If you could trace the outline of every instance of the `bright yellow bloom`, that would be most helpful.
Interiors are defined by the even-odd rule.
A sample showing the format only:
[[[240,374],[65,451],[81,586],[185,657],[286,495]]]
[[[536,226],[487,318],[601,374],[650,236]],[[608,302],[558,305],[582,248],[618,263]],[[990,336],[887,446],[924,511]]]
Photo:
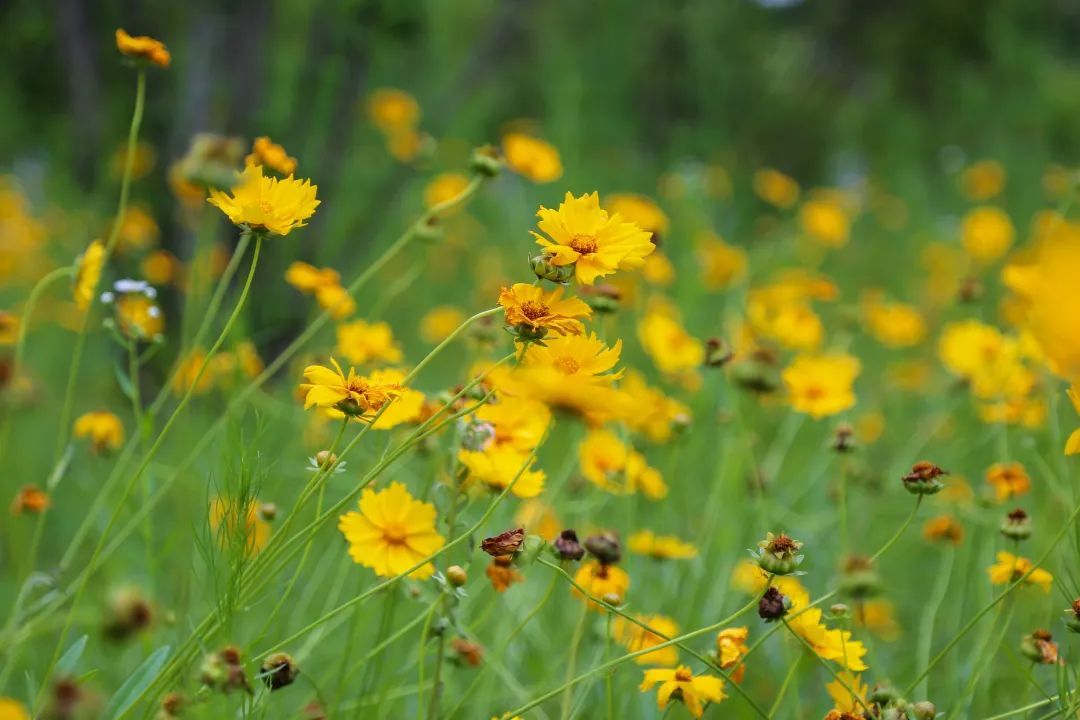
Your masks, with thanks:
[[[430,208],[456,197],[462,193],[469,184],[469,178],[461,173],[449,172],[438,175],[428,183],[424,190],[424,200],[426,207]]]
[[[288,283],[301,292],[311,293],[323,286],[340,285],[340,274],[332,268],[318,268],[305,262],[295,261],[289,265],[286,271],[285,278]]]
[[[579,318],[588,318],[591,314],[591,309],[584,301],[575,297],[562,298],[564,288],[558,287],[547,292],[542,287],[524,283],[517,283],[508,288],[502,288],[497,303],[504,308],[506,326],[515,328],[526,327],[534,334],[542,335],[549,330],[561,335],[581,335],[585,328]]]
[[[11,698],[4,697],[0,697],[0,720],[31,720],[31,716],[23,704],[18,701]]]
[[[521,133],[509,133],[502,138],[503,150],[507,164],[511,169],[536,183],[544,184],[555,181],[562,176],[563,168],[558,150],[551,144],[537,138]]]
[[[619,567],[612,565],[603,565],[595,561],[588,561],[583,563],[574,576],[575,582],[579,585],[592,597],[603,599],[607,596],[613,596],[619,600],[616,606],[624,601],[631,582],[629,575]],[[601,612],[607,612],[606,608],[592,600],[588,600],[589,608]],[[571,587],[571,592],[573,596],[584,599],[584,597],[576,587]]]
[[[810,605],[809,594],[800,586],[789,585],[780,589],[791,602],[788,624],[795,633],[808,643],[817,655],[823,659],[833,661],[850,671],[859,672],[868,669],[863,659],[867,651],[862,641],[853,641],[850,631],[829,629],[822,621],[822,609],[815,607],[799,612]]]
[[[1015,462],[1011,463],[995,463],[988,468],[986,475],[986,482],[994,488],[996,502],[1001,503],[1010,498],[1027,493],[1031,486],[1031,481],[1024,467],[1020,463]]]
[[[970,200],[978,202],[989,200],[998,195],[1003,191],[1006,181],[1006,175],[1004,166],[996,160],[983,160],[970,166],[963,171],[960,179],[963,192]]]
[[[948,369],[971,383],[973,393],[979,398],[988,398],[1006,394],[1024,394],[1033,379],[1030,373],[1021,363],[1021,347],[1015,340],[1005,337],[998,329],[975,320],[968,320],[947,325],[940,336],[938,344],[938,355]]]
[[[459,452],[459,460],[469,472],[468,480],[482,483],[489,488],[498,491],[506,488],[517,478],[512,489],[513,494],[521,498],[534,498],[542,493],[546,477],[544,471],[531,469],[535,458],[530,458],[528,452],[520,452],[510,447],[494,447],[481,451],[463,450]]]
[[[745,666],[740,661],[749,651],[747,644],[749,633],[748,627],[735,627],[733,628],[726,628],[718,633],[716,640],[717,648],[717,658],[722,669],[729,672],[730,679],[734,682],[740,683],[745,673]]]
[[[1072,432],[1066,442],[1064,450],[1064,455],[1071,455],[1080,454],[1080,427]],[[1067,393],[1077,414],[1080,415],[1080,387],[1074,385],[1067,390]]]
[[[122,54],[140,60],[144,60],[163,68],[168,68],[171,60],[170,53],[162,42],[147,36],[132,36],[122,29],[116,29],[115,34],[116,47]]]
[[[668,489],[660,472],[649,466],[642,455],[625,444],[612,431],[605,429],[595,429],[589,431],[579,447],[579,456],[582,474],[599,488],[617,494],[628,494],[639,492],[654,500],[661,499],[667,495]]]
[[[574,265],[576,278],[581,284],[592,285],[598,277],[606,276],[620,269],[625,270],[642,267],[645,257],[655,250],[649,233],[618,215],[610,215],[600,207],[597,192],[575,198],[569,191],[556,211],[542,206],[537,213],[540,220],[537,227],[548,236],[532,233],[552,264],[556,266]]]
[[[416,127],[420,118],[420,108],[415,98],[405,91],[393,88],[378,88],[369,95],[366,103],[368,115],[372,122],[382,131],[389,134]]]
[[[702,283],[707,290],[722,290],[730,286],[745,276],[748,264],[746,252],[740,247],[727,244],[715,233],[707,233],[697,241],[697,257],[701,271]]]
[[[248,500],[242,508],[236,501],[215,496],[211,501],[209,512],[209,520],[212,533],[222,547],[229,547],[236,543],[236,547],[242,548],[244,554],[251,555],[263,549],[268,541],[271,532],[269,524],[260,517],[256,501]]]
[[[652,632],[621,616],[616,617],[612,625],[612,634],[614,639],[626,647],[629,652],[636,652],[656,646],[679,634],[679,626],[673,619],[659,614],[651,615],[635,614],[635,618],[657,632]],[[672,645],[635,657],[634,662],[640,665],[654,665],[669,666],[678,663],[678,648]]]
[[[119,449],[124,439],[124,429],[123,424],[119,417],[113,413],[102,411],[94,411],[83,414],[75,421],[73,431],[76,438],[90,438],[92,452],[100,454]]]
[[[375,370],[368,374],[368,378],[371,383],[378,386],[392,386],[398,388],[396,398],[370,426],[376,430],[389,430],[402,424],[418,422],[424,412],[425,396],[421,391],[403,386],[407,374],[405,370],[398,368],[385,368],[380,370]],[[329,410],[332,416],[337,417],[334,410]]]
[[[698,551],[695,546],[673,535],[656,535],[650,530],[642,530],[633,534],[628,538],[627,547],[632,552],[657,559],[689,559],[697,556]]]
[[[828,248],[838,248],[847,244],[850,234],[851,220],[842,195],[835,191],[818,191],[802,205],[799,211],[799,221],[804,232],[821,245]]]
[[[291,176],[296,171],[298,163],[296,158],[289,156],[283,146],[275,143],[267,136],[262,136],[255,139],[253,146],[252,153],[248,155],[245,161],[247,165],[262,165],[282,175]]]
[[[644,350],[659,370],[665,374],[674,375],[698,369],[705,360],[705,348],[702,342],[688,333],[678,319],[662,311],[654,310],[647,313],[638,324],[638,336]]]
[[[357,563],[372,569],[378,577],[390,577],[400,575],[444,546],[444,538],[436,532],[436,510],[434,505],[414,499],[403,484],[394,481],[386,489],[377,492],[369,488],[363,489],[359,503],[359,512],[352,511],[340,516],[338,527],[349,544],[349,555]],[[426,579],[434,573],[434,565],[426,563],[410,574],[414,579]]]
[[[962,244],[969,255],[979,264],[987,265],[1002,257],[1013,243],[1015,231],[1009,216],[1002,209],[992,206],[982,206],[973,209],[966,214],[961,225]]]
[[[505,379],[507,394],[541,401],[549,407],[572,411],[589,418],[611,414],[620,396],[611,385],[621,376],[621,372],[610,372],[618,362],[621,351],[621,340],[609,349],[594,335],[583,336],[565,335],[545,340],[545,346],[529,345],[520,367]]]
[[[473,415],[475,421],[490,426],[492,435],[488,447],[513,450],[526,455],[537,447],[543,438],[550,421],[550,412],[544,404],[532,400],[500,395],[496,401],[487,403],[478,409]]]
[[[654,201],[646,196],[626,193],[616,193],[607,196],[603,207],[608,213],[621,215],[624,219],[653,234],[654,241],[659,236],[664,236],[668,231],[670,222],[668,217]]]
[[[443,305],[433,308],[424,315],[420,322],[420,336],[426,342],[434,344],[442,341],[458,328],[467,318],[464,312],[456,307]]]
[[[992,584],[997,585],[1007,584],[1017,581],[1027,573],[1031,571],[1024,581],[1025,585],[1034,585],[1040,587],[1044,592],[1049,593],[1054,577],[1046,570],[1036,567],[1029,559],[1014,555],[1006,551],[998,551],[996,555],[997,562],[988,568],[988,573]]]
[[[105,246],[98,240],[93,240],[77,261],[74,285],[74,300],[77,307],[82,311],[88,309],[93,299],[95,291],[101,276],[105,260]]]
[[[866,684],[862,683],[858,674],[854,674],[846,670],[842,670],[839,675],[843,682],[835,679],[826,685],[826,689],[835,704],[835,710],[844,713],[850,713],[856,716],[860,716],[864,707],[870,707],[867,698],[869,688]]]
[[[403,356],[400,348],[394,340],[392,329],[388,323],[382,322],[369,323],[363,320],[357,320],[352,322],[338,325],[336,353],[345,357],[351,364],[358,365],[373,362],[397,363],[401,361]]]
[[[782,372],[782,379],[788,391],[790,404],[796,411],[806,413],[817,419],[837,414],[854,406],[856,400],[852,386],[861,369],[858,359],[850,355],[839,353],[827,355],[799,357]]]
[[[680,700],[694,718],[700,718],[704,711],[704,703],[719,703],[726,697],[723,689],[725,684],[722,679],[708,675],[694,676],[688,667],[680,666],[675,669],[651,669],[646,671],[640,690],[644,692],[651,690],[655,685],[660,684],[657,694],[657,703],[660,710],[664,710],[672,699]]]
[[[619,418],[633,431],[640,433],[653,442],[666,443],[674,436],[676,428],[688,425],[692,420],[689,408],[683,403],[669,397],[659,390],[648,385],[643,375],[635,371],[628,371],[620,384],[619,391],[625,398],[621,405],[624,409]]]
[[[923,537],[930,541],[944,542],[954,545],[958,545],[962,542],[964,535],[964,527],[952,515],[941,515],[929,519],[923,526]]]
[[[762,200],[779,208],[784,209],[789,208],[797,202],[800,192],[799,184],[791,177],[777,170],[770,168],[758,169],[754,174],[752,182],[755,194]]]
[[[288,234],[294,229],[305,225],[320,203],[316,198],[317,186],[311,185],[309,180],[295,180],[291,175],[283,179],[264,176],[262,166],[248,164],[229,194],[217,189],[210,189],[208,202],[218,208],[236,225],[283,236]]]
[[[323,408],[333,408],[351,415],[360,416],[378,411],[401,392],[401,387],[397,384],[382,384],[357,375],[354,368],[350,368],[347,377],[335,359],[330,358],[333,369],[318,365],[312,365],[305,368],[304,377],[307,382],[300,386],[305,393],[305,408],[316,406]]]
[[[885,302],[872,294],[864,303],[863,312],[865,323],[868,331],[877,341],[889,347],[898,348],[914,346],[922,341],[926,333],[926,325],[922,315],[914,306],[901,303]]]
[[[325,285],[315,289],[314,292],[317,303],[335,320],[343,320],[353,315],[357,308],[356,302],[345,288],[340,285]]]

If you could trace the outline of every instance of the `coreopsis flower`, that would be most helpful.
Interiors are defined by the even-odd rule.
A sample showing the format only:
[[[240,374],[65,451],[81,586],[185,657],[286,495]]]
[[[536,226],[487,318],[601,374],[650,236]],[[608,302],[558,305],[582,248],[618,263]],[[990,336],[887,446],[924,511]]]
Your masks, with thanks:
[[[972,209],[964,216],[961,227],[961,240],[964,247],[973,260],[982,265],[988,265],[1002,257],[1014,241],[1015,231],[1009,216],[1002,209],[992,206],[983,206]]]
[[[562,176],[563,168],[558,150],[551,144],[538,138],[523,133],[513,132],[505,135],[502,140],[502,144],[507,166],[517,173],[538,184],[553,182]]]
[[[513,584],[521,582],[525,579],[513,565],[512,555],[501,555],[493,558],[491,562],[487,567],[485,572],[491,583],[494,590],[498,593],[503,593]]]
[[[545,346],[530,345],[518,369],[506,376],[503,382],[507,394],[539,401],[554,409],[562,409],[590,418],[612,414],[619,401],[619,395],[613,384],[621,375],[621,371],[610,372],[618,362],[621,351],[621,340],[609,349],[594,334],[558,336],[545,340]]]
[[[77,307],[84,311],[89,307],[93,299],[94,293],[100,279],[105,261],[105,247],[100,240],[94,240],[77,260],[74,281],[74,300]]]
[[[624,193],[615,193],[607,196],[603,206],[608,213],[620,215],[628,221],[635,224],[642,229],[652,233],[654,241],[658,238],[667,235],[670,223],[669,218],[653,200],[643,195]]]
[[[893,603],[886,599],[874,599],[858,603],[854,617],[856,626],[867,630],[886,641],[891,642],[899,638],[901,634],[901,628],[896,618],[895,607]]]
[[[630,494],[640,492],[650,499],[659,500],[667,495],[668,488],[660,472],[649,466],[644,457],[621,440],[612,431],[605,429],[590,430],[579,446],[579,457],[582,474],[599,488],[617,494]]]
[[[817,606],[800,612],[809,605],[809,594],[800,586],[789,586],[787,596],[790,602],[788,625],[793,631],[807,642],[818,656],[826,660],[834,661],[842,667],[853,672],[861,672],[868,669],[863,659],[867,651],[863,642],[853,640],[850,631],[830,629],[822,622],[822,612]]]
[[[721,669],[729,672],[730,679],[734,682],[740,683],[745,673],[745,665],[740,661],[749,651],[747,644],[749,630],[746,626],[722,629],[717,635],[716,642],[717,647],[716,654],[716,660]]]
[[[329,267],[319,268],[301,261],[294,261],[288,267],[285,274],[285,281],[301,292],[306,293],[314,293],[319,287],[340,285],[340,276],[337,271]]]
[[[314,294],[317,302],[334,320],[343,320],[353,315],[357,308],[356,303],[346,288],[339,285],[324,285],[315,289]]]
[[[137,205],[127,209],[120,221],[120,226],[118,231],[116,248],[118,252],[128,252],[142,250],[157,244],[161,230],[151,214],[143,207]]]
[[[0,697],[0,717],[3,720],[31,720],[30,713],[22,703],[12,698],[4,697]]]
[[[793,573],[803,560],[803,556],[798,554],[803,546],[802,542],[795,540],[784,533],[775,534],[768,531],[766,538],[757,544],[758,548],[754,556],[762,570],[774,575],[785,575]]]
[[[964,528],[954,516],[945,514],[931,518],[924,524],[922,533],[925,539],[932,542],[939,542],[958,545],[962,542],[964,535]]]
[[[140,272],[150,284],[161,286],[166,285],[174,281],[178,276],[181,269],[181,264],[178,258],[167,250],[157,249],[147,254],[140,264]]]
[[[631,582],[629,575],[622,569],[614,565],[603,564],[591,560],[582,564],[575,574],[574,579],[590,596],[608,601],[615,600],[612,604],[618,605],[624,601]],[[589,608],[600,612],[606,612],[605,607],[591,600],[587,600]],[[572,596],[585,599],[581,592],[575,587],[571,587]]]
[[[649,386],[641,373],[629,369],[620,384],[619,391],[625,398],[623,405],[625,412],[621,414],[620,420],[632,430],[642,434],[652,442],[665,443],[671,440],[678,429],[687,426],[691,421],[690,409],[683,403],[666,395],[659,389]]]
[[[999,161],[987,159],[977,162],[964,169],[960,177],[961,188],[968,199],[978,202],[989,200],[1000,194],[1004,188],[1006,181],[1005,167]]]
[[[469,184],[469,179],[466,175],[455,172],[441,173],[428,183],[424,190],[424,202],[426,207],[431,208],[459,196]]]
[[[715,291],[726,289],[745,276],[748,264],[747,255],[742,248],[728,244],[720,236],[710,232],[698,238],[696,254],[701,274],[701,281],[706,290]]]
[[[625,646],[629,652],[635,652],[656,646],[679,634],[679,626],[672,618],[658,614],[648,615],[635,613],[635,618],[657,632],[651,631],[621,616],[616,617],[612,625],[612,634],[615,640]],[[634,662],[640,665],[651,665],[670,666],[678,663],[678,648],[670,644],[669,646],[635,657]]]
[[[475,422],[482,423],[490,426],[492,432],[484,447],[475,449],[509,449],[525,454],[533,450],[541,441],[550,422],[550,412],[544,404],[528,399],[499,395],[497,401],[488,403],[478,408],[472,416]]]
[[[462,450],[459,454],[459,461],[470,472],[466,482],[476,482],[496,491],[504,489],[513,482],[512,493],[521,498],[534,498],[542,493],[546,478],[544,471],[531,469],[536,459],[530,457],[528,452],[522,452],[510,447],[493,447],[482,451],[474,451]]]
[[[864,707],[869,707],[868,693],[869,687],[861,681],[859,675],[843,669],[839,674],[840,679],[835,679],[826,684],[826,690],[835,704],[834,711],[841,714],[846,714],[850,717],[860,717]]]
[[[305,409],[315,406],[322,408],[333,408],[351,416],[360,416],[378,411],[401,392],[401,386],[395,383],[378,383],[369,378],[357,375],[355,369],[351,367],[347,376],[335,359],[330,358],[333,369],[318,365],[312,365],[305,368],[304,377],[307,382],[300,386],[305,394]]]
[[[888,347],[895,348],[911,347],[920,343],[926,335],[926,323],[921,313],[913,306],[907,304],[882,301],[875,297],[864,303],[863,314],[867,330],[877,341]]]
[[[675,669],[651,669],[647,670],[640,688],[642,692],[648,691],[658,684],[657,699],[658,708],[663,711],[673,699],[681,701],[693,717],[700,718],[704,712],[705,703],[720,703],[725,697],[723,680],[709,675],[694,676],[688,667],[680,666]]]
[[[563,527],[553,507],[542,500],[532,499],[520,504],[514,516],[515,522],[519,523],[532,534],[537,535],[546,540],[550,541],[557,537]]]
[[[1034,565],[1030,559],[1014,555],[1006,551],[998,551],[996,555],[996,562],[987,569],[991,583],[997,585],[1007,584],[1017,581],[1027,573],[1031,571],[1024,581],[1024,585],[1033,585],[1039,587],[1048,594],[1054,577],[1047,571]]]
[[[418,422],[425,411],[426,399],[422,392],[402,385],[407,375],[405,370],[398,368],[386,368],[372,371],[366,375],[367,382],[373,387],[397,387],[392,403],[384,407],[372,408],[369,412],[351,416],[362,422],[370,422],[372,429],[379,430],[389,430],[403,424]],[[339,408],[331,407],[324,410],[328,417],[335,419],[342,419],[347,415]],[[378,418],[373,417],[381,410],[382,411]]]
[[[1027,493],[1031,486],[1031,480],[1022,464],[1015,462],[1010,463],[995,463],[988,468],[985,478],[987,483],[993,488],[996,502],[1001,503],[1010,498]]]
[[[401,131],[415,128],[418,124],[420,119],[420,107],[415,98],[407,92],[396,88],[378,88],[370,93],[366,100],[366,107],[368,115],[373,124],[381,131],[387,134],[394,134]]]
[[[17,342],[20,326],[20,318],[13,313],[6,311],[0,310],[0,346],[13,345]]]
[[[821,245],[828,248],[839,248],[847,244],[850,234],[851,217],[843,195],[837,191],[819,191],[814,192],[811,196],[799,209],[799,221],[804,233]]]
[[[672,535],[656,535],[650,530],[642,530],[631,535],[627,541],[627,546],[630,551],[638,554],[657,559],[689,559],[697,556],[698,552],[694,545]]]
[[[755,194],[762,200],[780,209],[786,209],[792,207],[797,201],[800,194],[799,184],[793,178],[773,168],[763,168],[756,171],[753,176],[752,183]]]
[[[805,413],[816,419],[837,414],[854,406],[856,399],[852,386],[861,369],[858,358],[842,353],[824,355],[799,357],[783,371],[781,377],[788,391],[790,404],[794,410]]]
[[[264,176],[262,166],[248,164],[229,194],[215,188],[210,190],[208,202],[218,208],[236,225],[281,236],[285,236],[295,229],[305,225],[320,203],[316,198],[317,186],[312,185],[309,180],[296,180],[290,175],[283,179]]]
[[[73,431],[75,438],[89,438],[92,451],[96,454],[104,454],[119,449],[124,439],[124,430],[123,423],[117,415],[104,411],[94,411],[83,414],[75,420]]]
[[[421,320],[419,329],[420,337],[426,342],[434,344],[440,342],[445,339],[452,333],[467,319],[465,313],[459,308],[452,306],[445,305],[435,307],[428,311]]]
[[[355,562],[371,569],[380,577],[396,576],[406,572],[420,561],[443,547],[444,539],[436,530],[436,511],[434,505],[414,499],[403,484],[394,482],[380,492],[365,487],[359,501],[359,512],[351,511],[340,517],[338,527],[349,544],[349,555]],[[410,578],[425,579],[434,574],[434,565],[427,563],[411,573]]]
[[[821,343],[824,336],[824,327],[820,318],[811,306],[811,302],[816,300],[827,301],[834,300],[838,292],[835,285],[826,278],[797,270],[790,270],[780,274],[767,284],[751,289],[747,299],[747,326],[753,335],[773,340],[789,349],[803,351],[815,350]]]
[[[1080,427],[1071,433],[1066,442],[1064,450],[1064,455],[1074,455],[1080,453]],[[1067,394],[1071,402],[1076,413],[1080,416],[1080,386],[1074,385],[1067,390]]]
[[[211,500],[209,508],[209,522],[212,534],[222,547],[240,547],[246,556],[256,553],[264,548],[269,539],[271,531],[270,526],[259,514],[259,503],[249,500],[242,502],[228,498],[216,497]]]
[[[285,176],[291,176],[296,171],[298,163],[296,158],[289,156],[283,146],[275,143],[267,136],[261,136],[254,140],[252,151],[245,159],[247,165],[261,165]]]
[[[115,34],[115,39],[118,50],[126,56],[151,63],[159,67],[168,68],[171,60],[171,56],[165,45],[160,41],[147,36],[132,36],[122,29],[116,29]]]
[[[532,233],[551,265],[558,267],[573,266],[576,279],[580,284],[593,285],[596,279],[613,273],[617,270],[627,270],[642,267],[645,257],[656,249],[647,232],[616,214],[610,215],[600,207],[599,197],[596,192],[575,198],[569,191],[556,211],[542,206],[537,212],[539,229],[545,234]]]
[[[14,516],[25,514],[38,514],[45,511],[51,504],[51,499],[46,492],[32,485],[24,485],[17,494],[10,505],[10,513]]]
[[[644,350],[662,373],[673,375],[695,370],[701,366],[705,358],[705,348],[703,342],[689,334],[677,318],[661,310],[654,310],[647,313],[638,324],[638,336]]]
[[[399,363],[404,355],[394,338],[392,328],[385,322],[370,323],[363,320],[357,320],[347,323],[339,324],[336,330],[337,340],[336,353],[345,357],[351,364],[358,365],[374,362]]]
[[[560,287],[547,291],[540,287],[524,283],[517,283],[508,288],[502,288],[497,303],[504,308],[506,326],[524,340],[544,338],[549,331],[562,335],[581,335],[585,328],[579,318],[588,318],[591,314],[591,308],[581,299],[573,297],[562,298],[564,290]]]

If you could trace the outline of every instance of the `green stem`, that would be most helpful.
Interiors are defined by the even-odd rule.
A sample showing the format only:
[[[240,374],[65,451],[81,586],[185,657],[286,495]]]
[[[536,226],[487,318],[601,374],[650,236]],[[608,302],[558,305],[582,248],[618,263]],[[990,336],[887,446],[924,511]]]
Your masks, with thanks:
[[[568,652],[565,688],[562,697],[560,715],[560,720],[568,720],[573,696],[573,680],[578,652],[588,617],[588,602],[584,601],[582,605],[579,619],[574,629]]]
[[[918,660],[918,668],[924,666],[929,662],[932,644],[934,622],[949,585],[951,578],[952,568],[955,557],[955,547],[949,546],[943,553],[933,587],[926,603],[920,623],[916,652]],[[927,697],[927,681],[925,677],[918,685],[915,693],[915,697]]]

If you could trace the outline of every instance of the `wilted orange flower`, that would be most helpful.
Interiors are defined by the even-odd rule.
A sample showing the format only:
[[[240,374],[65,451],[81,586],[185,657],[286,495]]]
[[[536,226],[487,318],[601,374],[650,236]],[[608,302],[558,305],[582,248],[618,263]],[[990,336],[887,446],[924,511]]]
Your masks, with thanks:
[[[782,379],[789,393],[791,406],[797,411],[806,413],[817,419],[836,414],[854,406],[856,400],[852,386],[861,369],[858,359],[850,355],[839,353],[827,355],[799,357],[782,372]]]
[[[1015,462],[1011,463],[995,463],[986,471],[986,481],[994,489],[996,502],[1000,503],[1010,498],[1024,494],[1030,490],[1031,484],[1030,478],[1025,469],[1020,463]]]
[[[629,652],[635,652],[653,647],[679,634],[679,626],[673,619],[659,614],[649,615],[635,614],[635,618],[657,632],[652,632],[621,616],[616,617],[612,625],[612,634],[615,639],[626,647]],[[634,661],[640,665],[658,665],[669,666],[678,663],[678,648],[672,645],[635,657]]]
[[[85,437],[90,439],[92,451],[97,454],[101,454],[118,449],[122,445],[124,438],[124,431],[123,424],[119,417],[112,413],[103,411],[96,411],[83,414],[75,421],[73,430],[75,438],[81,438]]]
[[[169,67],[171,59],[170,53],[162,42],[147,36],[132,36],[122,29],[116,29],[115,36],[117,48],[122,54],[140,60],[144,60],[163,68]]]
[[[208,202],[223,212],[234,224],[282,236],[289,234],[292,230],[305,225],[320,203],[316,198],[317,186],[311,185],[309,180],[295,180],[291,175],[283,179],[263,176],[262,166],[248,164],[229,194],[215,188],[210,190]]]
[[[552,182],[562,176],[563,169],[558,151],[553,145],[537,138],[521,133],[509,133],[503,137],[503,150],[507,164],[511,169],[534,182],[542,184]]]
[[[282,175],[291,176],[296,170],[298,164],[296,158],[289,156],[284,147],[275,143],[267,136],[262,136],[255,139],[253,144],[252,153],[248,155],[245,161],[248,164],[262,165]]]
[[[390,577],[404,573],[423,559],[443,547],[444,539],[436,530],[436,510],[432,504],[414,499],[403,484],[394,482],[380,492],[365,487],[359,501],[359,512],[351,511],[341,516],[338,527],[349,544],[349,555],[355,562],[371,569],[380,577]],[[412,578],[425,579],[434,574],[434,566],[429,562],[410,573]]]
[[[499,593],[503,593],[513,584],[523,581],[523,577],[512,564],[512,557],[508,555],[494,557],[487,567],[485,572],[491,583],[494,590]]]
[[[14,516],[18,516],[24,514],[37,514],[43,512],[52,504],[49,495],[44,491],[32,485],[24,485],[14,498],[10,506],[10,513]]]
[[[723,690],[724,684],[722,679],[706,675],[694,676],[688,667],[680,666],[676,669],[651,669],[646,671],[640,690],[645,692],[660,684],[657,696],[659,710],[664,710],[672,699],[680,700],[686,707],[688,712],[695,718],[700,718],[704,712],[704,703],[720,703],[726,696]]]
[[[964,535],[964,527],[952,515],[939,515],[928,520],[923,526],[923,537],[930,541],[939,541],[957,545],[962,542]]]
[[[575,297],[562,298],[564,288],[558,287],[547,292],[541,287],[525,283],[517,283],[508,288],[502,288],[497,302],[504,308],[506,326],[515,328],[526,327],[532,336],[542,337],[548,331],[553,331],[559,334],[581,335],[585,328],[579,318],[588,318],[591,314],[591,310],[585,302]]]
[[[1044,592],[1049,593],[1054,578],[1049,572],[1041,568],[1035,567],[1030,559],[1014,555],[1006,551],[998,551],[996,555],[997,562],[988,568],[988,573],[992,584],[999,585],[1015,582],[1031,571],[1024,581],[1025,585],[1035,585],[1041,588]]]

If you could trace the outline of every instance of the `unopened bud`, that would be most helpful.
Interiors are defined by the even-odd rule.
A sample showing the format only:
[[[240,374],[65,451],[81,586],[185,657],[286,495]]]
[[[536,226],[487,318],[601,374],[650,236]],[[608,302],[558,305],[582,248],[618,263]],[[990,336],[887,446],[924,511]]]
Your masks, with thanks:
[[[618,536],[613,532],[605,532],[597,535],[589,536],[584,543],[585,548],[603,565],[612,565],[618,563],[621,558],[621,545]]]
[[[272,522],[278,517],[279,509],[275,503],[269,502],[261,502],[258,507],[259,518],[266,522]]]
[[[265,684],[273,691],[283,688],[293,683],[300,672],[292,657],[285,653],[279,652],[267,656],[260,668],[260,674]]]
[[[1030,517],[1023,509],[1015,509],[1007,514],[1005,519],[1000,526],[1000,532],[1006,537],[1015,541],[1020,541],[1030,537],[1032,530],[1032,526]]]
[[[575,273],[575,269],[573,265],[556,265],[552,264],[549,257],[545,254],[541,254],[535,256],[530,259],[530,266],[535,275],[539,278],[562,284],[568,283]]]
[[[498,148],[491,145],[485,145],[474,149],[470,163],[472,170],[478,174],[487,177],[496,177],[501,173],[504,164],[502,158],[501,153]]]
[[[467,573],[460,565],[452,565],[446,569],[446,577],[451,586],[456,587],[461,587],[465,585],[468,579]]]
[[[560,559],[567,560],[577,561],[581,560],[585,553],[585,548],[580,544],[576,532],[572,529],[567,529],[562,531],[552,544],[555,552]]]

